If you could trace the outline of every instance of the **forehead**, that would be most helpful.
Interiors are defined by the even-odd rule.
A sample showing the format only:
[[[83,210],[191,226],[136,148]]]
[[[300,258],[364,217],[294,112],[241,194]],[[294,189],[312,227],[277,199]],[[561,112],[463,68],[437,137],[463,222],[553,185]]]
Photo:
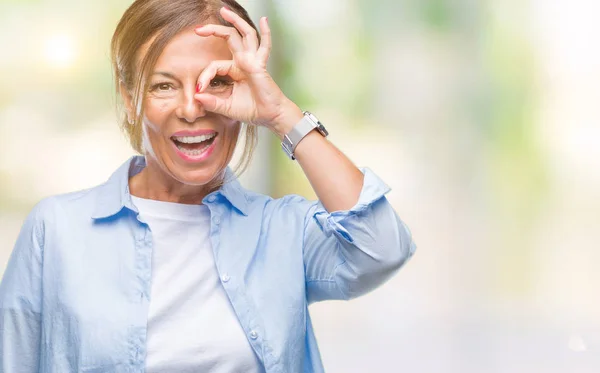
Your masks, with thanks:
[[[196,73],[200,70],[204,69],[208,64],[214,60],[228,60],[232,59],[232,55],[225,40],[214,36],[204,37],[198,36],[194,31],[194,27],[181,32],[171,39],[165,47],[157,60],[154,70],[169,71],[178,74],[183,74],[187,72]],[[144,56],[152,39],[147,44],[142,47],[140,51],[140,57]]]

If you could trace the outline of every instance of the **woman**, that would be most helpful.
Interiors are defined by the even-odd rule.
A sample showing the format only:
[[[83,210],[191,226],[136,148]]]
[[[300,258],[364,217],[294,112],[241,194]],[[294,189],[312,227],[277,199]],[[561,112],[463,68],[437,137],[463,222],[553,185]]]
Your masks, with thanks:
[[[368,292],[388,279],[415,251],[409,232],[383,195],[390,189],[368,169],[360,170],[325,138],[327,133],[313,115],[304,112],[282,93],[265,68],[272,43],[267,18],[261,18],[258,30],[244,9],[233,0],[136,0],[124,14],[112,39],[112,54],[117,87],[124,102],[123,125],[134,149],[143,154],[126,161],[106,183],[88,190],[47,198],[37,204],[24,223],[0,287],[1,372],[323,372],[322,366],[307,307],[310,303],[328,299],[350,299]],[[282,140],[283,149],[299,163],[319,198],[315,203],[293,195],[275,199],[243,189],[229,165],[241,131],[245,137],[244,166],[250,155],[258,125],[267,127]]]

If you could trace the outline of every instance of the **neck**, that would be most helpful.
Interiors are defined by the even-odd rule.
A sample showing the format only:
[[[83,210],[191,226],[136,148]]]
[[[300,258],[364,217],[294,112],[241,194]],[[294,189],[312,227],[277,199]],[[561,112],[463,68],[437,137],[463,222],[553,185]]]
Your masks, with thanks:
[[[201,204],[204,197],[208,194],[217,189],[216,183],[210,183],[207,185],[190,185],[182,183],[167,174],[154,162],[146,157],[147,165],[143,170],[129,179],[129,185],[130,193],[134,196],[147,199],[186,204]]]

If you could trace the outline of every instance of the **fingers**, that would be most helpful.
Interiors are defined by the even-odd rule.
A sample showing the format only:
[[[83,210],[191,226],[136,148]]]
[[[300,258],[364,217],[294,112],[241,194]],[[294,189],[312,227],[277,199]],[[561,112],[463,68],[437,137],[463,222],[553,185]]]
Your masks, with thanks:
[[[245,51],[243,42],[242,38],[235,28],[220,25],[212,24],[207,24],[195,29],[195,33],[200,36],[214,36],[219,37],[226,40],[229,47],[233,54]]]
[[[224,7],[220,9],[221,16],[236,27],[229,27],[221,25],[212,24],[208,24],[195,29],[196,33],[201,36],[209,36],[213,35],[225,39],[233,53],[245,51],[255,52],[259,49],[257,33],[252,26],[236,13]],[[266,16],[260,19],[261,37],[264,37],[266,31],[268,39],[266,46],[261,53],[263,55],[270,50],[271,43],[270,36],[270,30],[267,24]],[[264,45],[261,41],[261,47]]]
[[[194,95],[195,99],[199,101],[203,105],[204,109],[208,111],[230,117],[230,107],[230,100],[221,98],[215,95],[204,93],[198,93]]]
[[[202,72],[199,77],[197,82],[198,86],[198,92],[203,92],[209,85],[212,79],[217,76],[229,76],[235,80],[239,80],[240,78],[238,69],[236,69],[233,60],[215,60],[210,63]]]
[[[198,79],[198,87],[197,92],[193,97],[200,102],[207,111],[213,112],[224,115],[228,115],[228,101],[221,98],[216,95],[204,93],[213,78],[217,76],[224,76],[229,75],[233,67],[233,61],[229,60],[217,60],[211,62],[202,72]]]
[[[234,12],[224,7],[220,9],[221,16],[227,21],[234,25],[235,27],[243,37],[243,42],[247,49],[248,50],[253,52],[257,50],[258,46],[258,40],[256,30],[251,26],[242,18]]]
[[[266,64],[267,61],[270,54],[271,49],[272,45],[271,35],[271,31],[269,26],[267,17],[260,18],[259,27],[261,31],[261,43],[259,48],[257,52],[257,56]]]

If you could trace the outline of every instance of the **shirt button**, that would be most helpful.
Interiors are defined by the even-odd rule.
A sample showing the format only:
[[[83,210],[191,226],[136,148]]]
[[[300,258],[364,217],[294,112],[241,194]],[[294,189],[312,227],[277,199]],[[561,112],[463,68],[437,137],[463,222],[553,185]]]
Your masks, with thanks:
[[[215,201],[216,199],[217,198],[213,195],[212,195],[208,197],[207,201],[211,203]]]
[[[219,217],[217,216],[215,216],[213,220],[216,225],[219,225],[221,221]]]
[[[226,283],[227,282],[230,280],[230,276],[226,274],[225,274],[221,276],[221,280]]]
[[[256,331],[252,330],[250,333],[250,338],[254,340],[256,340],[258,337],[258,333]]]

